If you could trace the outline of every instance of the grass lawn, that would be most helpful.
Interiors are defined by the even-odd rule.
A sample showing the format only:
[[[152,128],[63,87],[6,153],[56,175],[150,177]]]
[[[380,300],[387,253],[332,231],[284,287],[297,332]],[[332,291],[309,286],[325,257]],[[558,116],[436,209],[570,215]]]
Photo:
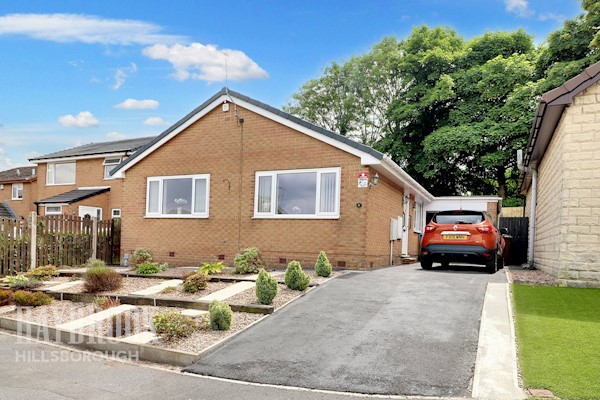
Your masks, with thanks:
[[[585,289],[535,286],[513,285],[517,340],[520,364],[524,386],[528,388],[544,388],[550,390],[563,399],[600,399],[600,289]]]

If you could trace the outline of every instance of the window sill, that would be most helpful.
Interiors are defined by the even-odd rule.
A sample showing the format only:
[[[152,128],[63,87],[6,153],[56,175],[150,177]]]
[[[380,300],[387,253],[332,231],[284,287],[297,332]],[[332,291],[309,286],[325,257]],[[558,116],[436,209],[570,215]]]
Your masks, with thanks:
[[[145,215],[144,218],[147,219],[207,219],[210,217],[207,215],[190,215],[180,214],[176,214],[174,215]]]
[[[21,201],[24,199],[22,198],[11,198],[12,201]]]
[[[302,215],[298,216],[290,215],[272,215],[266,216],[258,215],[254,215],[251,219],[261,219],[288,220],[292,219],[299,220],[333,220],[340,219],[340,216],[318,216]]]
[[[55,184],[48,184],[47,182],[46,186],[72,186],[77,184],[74,182],[72,183]]]

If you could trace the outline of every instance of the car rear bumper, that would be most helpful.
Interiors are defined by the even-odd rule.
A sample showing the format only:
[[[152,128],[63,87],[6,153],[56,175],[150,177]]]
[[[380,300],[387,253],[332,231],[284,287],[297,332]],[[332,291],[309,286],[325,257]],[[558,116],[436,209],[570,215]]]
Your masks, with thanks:
[[[493,257],[495,250],[478,245],[466,245],[444,244],[429,244],[429,245],[422,247],[422,259],[432,262],[462,262],[474,264],[480,264],[484,265]]]

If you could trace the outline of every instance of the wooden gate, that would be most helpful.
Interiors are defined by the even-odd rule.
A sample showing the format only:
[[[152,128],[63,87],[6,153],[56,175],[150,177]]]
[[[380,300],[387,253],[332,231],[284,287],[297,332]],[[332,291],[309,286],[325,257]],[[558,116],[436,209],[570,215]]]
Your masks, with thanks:
[[[0,218],[0,275],[14,275],[28,270],[30,265],[30,229],[27,221],[18,219]]]
[[[507,264],[512,265],[520,265],[527,262],[528,236],[528,217],[501,217],[499,223],[499,228],[507,228],[510,236],[512,236]]]

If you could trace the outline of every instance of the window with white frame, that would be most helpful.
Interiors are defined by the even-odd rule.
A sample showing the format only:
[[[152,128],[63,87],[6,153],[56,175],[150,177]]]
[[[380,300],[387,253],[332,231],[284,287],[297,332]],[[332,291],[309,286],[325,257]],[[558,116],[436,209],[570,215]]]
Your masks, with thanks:
[[[47,166],[46,177],[46,181],[47,185],[67,185],[76,183],[76,162],[67,162],[65,163],[48,163]]]
[[[113,158],[106,158],[103,163],[104,169],[104,179],[113,179],[115,178],[111,177],[110,172],[121,162],[121,158],[117,157]]]
[[[112,213],[111,213],[112,218],[121,218],[121,209],[112,209]]]
[[[62,213],[62,206],[58,205],[60,206],[45,206],[45,215],[61,215]]]
[[[160,177],[147,177],[147,186],[146,217],[152,217],[175,218],[208,218],[209,198],[210,174],[203,174],[201,175],[170,176]]]
[[[340,168],[324,168],[322,169],[309,169],[260,172],[256,172],[254,216],[268,218],[339,218],[340,192]]]
[[[23,198],[23,183],[19,183],[15,184],[12,184],[12,200],[22,200]]]
[[[422,203],[419,203],[415,202],[414,205],[414,231],[417,232],[421,233],[423,230],[423,207]]]

